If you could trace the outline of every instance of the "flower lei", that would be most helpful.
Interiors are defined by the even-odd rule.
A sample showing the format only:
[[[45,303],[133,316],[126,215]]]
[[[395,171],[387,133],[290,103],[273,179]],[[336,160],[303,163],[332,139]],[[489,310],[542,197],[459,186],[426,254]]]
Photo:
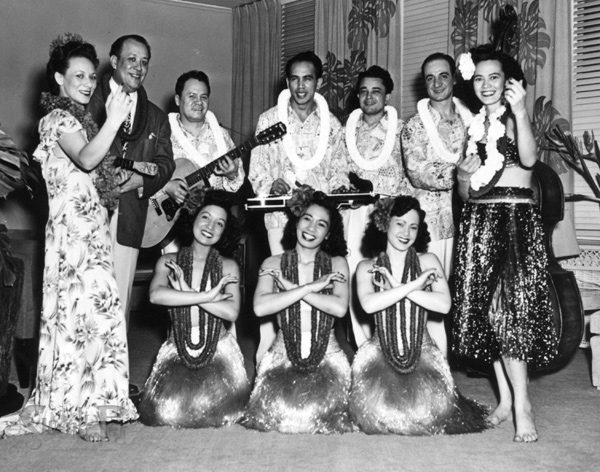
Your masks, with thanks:
[[[487,133],[487,140],[485,147],[487,157],[484,164],[470,177],[471,187],[474,191],[478,191],[492,181],[497,172],[503,170],[505,161],[504,155],[498,149],[498,140],[505,136],[506,128],[501,119],[506,111],[506,107],[502,106],[489,116],[489,127]],[[467,145],[466,154],[469,156],[478,154],[477,147],[477,142],[481,141],[485,135],[486,108],[482,107],[479,113],[474,118],[468,130],[469,139]]]
[[[172,133],[185,152],[186,156],[197,156],[196,162],[201,162],[199,151],[195,149],[183,132],[182,125],[177,113],[169,113],[168,117]],[[217,151],[217,155],[213,158],[218,158],[227,152],[227,146],[224,139],[222,130],[215,115],[210,111],[206,111],[206,118],[205,118],[214,138]]]
[[[98,193],[101,205],[112,211],[118,204],[120,192],[119,181],[119,170],[113,164],[115,157],[107,154],[93,171],[92,179]],[[98,133],[98,127],[89,113],[82,107],[75,104],[70,98],[58,96],[46,92],[42,92],[40,102],[43,112],[47,114],[56,109],[60,109],[68,112],[81,124],[87,136],[88,142],[92,140]]]
[[[310,372],[318,366],[324,357],[328,347],[330,331],[333,325],[334,317],[313,307],[311,311],[311,344],[309,356],[305,358],[302,357],[301,348],[302,344],[301,315],[300,300],[284,310],[280,313],[281,325],[287,355],[294,369],[303,372]],[[298,252],[294,249],[282,253],[281,260],[282,276],[298,285]],[[316,280],[323,275],[331,272],[331,257],[323,251],[318,251],[315,257],[313,279]],[[325,289],[321,293],[332,294],[332,289]]]
[[[417,304],[405,299],[403,299],[384,310],[377,312],[375,316],[377,332],[384,357],[390,366],[397,372],[401,374],[407,374],[415,370],[417,362],[420,358],[422,346],[425,322],[425,310]],[[401,283],[405,284],[410,280],[416,279],[421,273],[420,261],[415,249],[411,246],[407,253]],[[383,251],[377,259],[376,265],[386,267],[391,274],[391,264],[387,254]],[[383,282],[383,276],[378,273],[374,276],[378,282]],[[410,304],[410,321],[406,313],[406,303]],[[379,285],[374,284],[375,292],[383,290]],[[402,345],[397,342],[400,334]],[[401,325],[398,329],[398,320]]]
[[[386,106],[385,110],[387,114],[387,131],[384,143],[378,156],[372,160],[365,160],[357,148],[356,129],[359,121],[363,113],[360,108],[353,111],[348,118],[346,125],[345,135],[345,139],[349,155],[352,159],[361,169],[369,171],[374,171],[380,168],[389,159],[394,147],[398,121],[398,117],[397,110],[391,106]]]
[[[429,99],[422,99],[417,104],[417,110],[429,139],[431,145],[436,156],[449,163],[456,164],[461,156],[462,149],[454,153],[450,152],[442,140],[433,119],[429,106]],[[472,119],[472,114],[458,99],[454,98],[452,100],[464,124],[468,127]]]
[[[173,337],[181,360],[189,369],[199,369],[205,366],[214,356],[220,335],[222,323],[219,319],[199,307],[199,319],[200,335],[198,344],[193,342],[191,336],[192,327],[190,306],[181,306],[168,309],[173,327]],[[201,281],[200,290],[205,291],[209,275],[211,277],[211,286],[215,286],[222,277],[222,259],[217,249],[211,248],[207,257]],[[187,283],[191,284],[193,268],[193,251],[191,247],[183,247],[177,255],[177,263],[181,268],[184,274],[184,278]],[[189,350],[200,351],[197,355],[192,355]]]
[[[296,152],[294,143],[290,133],[285,134],[282,139],[284,149],[288,158],[295,167],[304,170],[310,170],[319,165],[325,156],[330,130],[330,117],[327,103],[323,96],[315,92],[315,101],[318,107],[320,119],[319,136],[315,153],[310,159],[306,160],[300,159]],[[289,130],[288,110],[288,106],[291,95],[289,89],[285,89],[279,94],[277,106],[278,110],[278,118]]]

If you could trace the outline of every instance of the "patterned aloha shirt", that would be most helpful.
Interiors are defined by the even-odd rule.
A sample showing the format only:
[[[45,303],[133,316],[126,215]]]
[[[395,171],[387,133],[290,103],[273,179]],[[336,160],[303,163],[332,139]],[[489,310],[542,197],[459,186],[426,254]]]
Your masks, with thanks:
[[[407,121],[402,133],[402,143],[406,170],[411,183],[416,189],[415,197],[419,199],[422,208],[426,213],[426,220],[432,241],[453,238],[455,231],[452,212],[452,194],[455,183],[456,165],[445,161],[436,155],[430,143],[429,138],[419,114],[417,113]],[[466,132],[465,125],[457,112],[451,120],[443,118],[439,112],[428,105],[430,111],[441,138],[449,151],[453,153],[459,152],[462,148]]]
[[[345,147],[350,165],[350,170],[360,177],[373,183],[373,191],[380,194],[393,196],[402,195],[412,195],[414,190],[404,170],[400,140],[404,122],[399,118],[392,152],[388,161],[377,170],[366,170],[361,168],[353,161]],[[356,133],[356,147],[363,158],[370,161],[378,157],[385,142],[388,127],[387,123],[388,118],[386,113],[383,118],[372,128],[361,118],[358,122]]]
[[[274,142],[256,147],[252,152],[248,179],[252,185],[255,193],[259,196],[268,196],[274,181],[279,178],[284,179],[292,188],[296,186],[296,182],[310,186],[317,190],[329,193],[341,187],[349,187],[348,173],[349,163],[343,148],[343,138],[341,124],[330,112],[330,132],[325,156],[319,165],[307,171],[302,169],[295,168],[287,156],[281,139]],[[299,158],[309,160],[314,154],[318,143],[320,116],[318,107],[303,123],[288,103],[288,122],[287,133],[290,134],[296,146],[296,152]],[[259,116],[256,134],[279,122],[277,105]],[[287,219],[283,212],[274,212],[265,214],[265,225],[267,230],[284,227]]]
[[[205,121],[197,138],[183,127],[178,113],[169,114],[171,128],[175,125],[179,128],[190,145],[196,150],[198,154],[192,154],[185,151],[184,143],[180,142],[178,135],[172,131],[171,138],[174,159],[185,158],[193,162],[200,168],[205,166],[220,156],[217,147],[213,133],[209,124]],[[209,180],[212,188],[221,189],[231,192],[235,192],[242,186],[245,175],[241,161],[238,167],[238,173],[235,179],[231,180],[224,176],[212,175]],[[228,151],[236,147],[235,146],[229,134],[225,129],[221,127],[222,134]]]

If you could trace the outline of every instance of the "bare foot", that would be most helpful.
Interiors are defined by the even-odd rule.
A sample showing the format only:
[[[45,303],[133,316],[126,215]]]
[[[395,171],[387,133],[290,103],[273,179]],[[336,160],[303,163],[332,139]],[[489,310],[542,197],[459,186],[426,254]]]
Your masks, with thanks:
[[[92,423],[88,424],[84,427],[80,428],[79,433],[80,437],[86,441],[91,442],[96,442],[109,441],[106,432],[106,422],[101,422],[99,423]]]
[[[489,425],[493,426],[497,426],[511,417],[512,412],[511,411],[511,406],[509,405],[506,406],[500,403],[495,410],[489,415],[486,420]]]
[[[513,439],[514,442],[522,442],[529,443],[538,441],[538,433],[536,428],[534,415],[530,408],[520,412],[515,411],[516,425],[516,433]]]

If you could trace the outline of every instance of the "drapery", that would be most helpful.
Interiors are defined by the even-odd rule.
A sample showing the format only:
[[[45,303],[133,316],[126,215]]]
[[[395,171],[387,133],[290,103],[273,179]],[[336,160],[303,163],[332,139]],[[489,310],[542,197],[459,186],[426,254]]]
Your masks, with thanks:
[[[279,0],[261,0],[233,8],[234,34],[232,116],[232,138],[238,145],[252,136],[260,114],[276,103],[280,73],[279,67],[281,55],[281,5]]]
[[[388,70],[393,78],[401,78],[401,6],[402,0],[315,0],[315,52],[323,60],[324,66],[323,85],[319,91],[327,100],[331,111],[343,121],[358,104],[354,87],[359,73],[372,65],[378,65]],[[399,109],[400,101],[400,84],[397,79],[390,103]]]

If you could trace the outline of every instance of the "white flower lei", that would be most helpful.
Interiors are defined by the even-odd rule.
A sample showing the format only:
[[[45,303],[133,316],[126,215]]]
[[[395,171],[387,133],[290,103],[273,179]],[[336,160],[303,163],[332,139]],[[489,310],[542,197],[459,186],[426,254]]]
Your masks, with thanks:
[[[489,118],[489,126],[487,134],[487,142],[485,146],[487,158],[485,162],[471,177],[471,188],[476,191],[490,182],[498,171],[502,169],[505,158],[498,150],[497,145],[497,141],[506,134],[506,126],[499,120],[506,111],[506,106],[501,106],[498,110],[491,114]],[[486,108],[482,107],[479,113],[474,118],[468,130],[469,138],[466,151],[467,155],[477,154],[477,142],[484,138],[485,130]]]
[[[316,92],[314,98],[318,107],[320,119],[319,136],[315,153],[309,160],[303,160],[299,158],[296,152],[294,143],[290,133],[286,133],[283,137],[283,146],[287,156],[293,165],[297,168],[304,170],[311,170],[320,164],[324,157],[326,152],[330,130],[330,120],[329,109],[326,101],[322,95]],[[288,112],[288,105],[291,95],[289,89],[285,89],[279,94],[277,108],[278,106],[278,119],[289,129]]]
[[[429,109],[429,99],[423,99],[418,102],[417,107],[418,112],[429,139],[431,145],[436,156],[449,163],[456,164],[460,158],[462,149],[455,153],[450,152],[442,141]],[[473,117],[470,111],[464,106],[460,100],[452,98],[454,105],[466,127],[468,127]]]
[[[187,155],[192,156],[197,156],[197,160],[201,162],[200,154],[198,150],[195,149],[183,132],[177,113],[169,113],[169,120],[172,133]],[[217,155],[213,156],[213,160],[225,154],[228,150],[223,134],[223,130],[221,128],[215,115],[210,111],[206,111],[205,119],[209,126],[214,137],[217,150]]]
[[[361,169],[371,171],[379,169],[389,158],[393,150],[398,122],[398,117],[397,110],[391,106],[386,106],[385,109],[388,123],[386,137],[382,148],[379,155],[373,160],[365,160],[357,148],[356,137],[356,130],[359,120],[363,113],[360,108],[353,111],[348,118],[346,125],[345,136],[346,143],[349,154],[352,159]]]

